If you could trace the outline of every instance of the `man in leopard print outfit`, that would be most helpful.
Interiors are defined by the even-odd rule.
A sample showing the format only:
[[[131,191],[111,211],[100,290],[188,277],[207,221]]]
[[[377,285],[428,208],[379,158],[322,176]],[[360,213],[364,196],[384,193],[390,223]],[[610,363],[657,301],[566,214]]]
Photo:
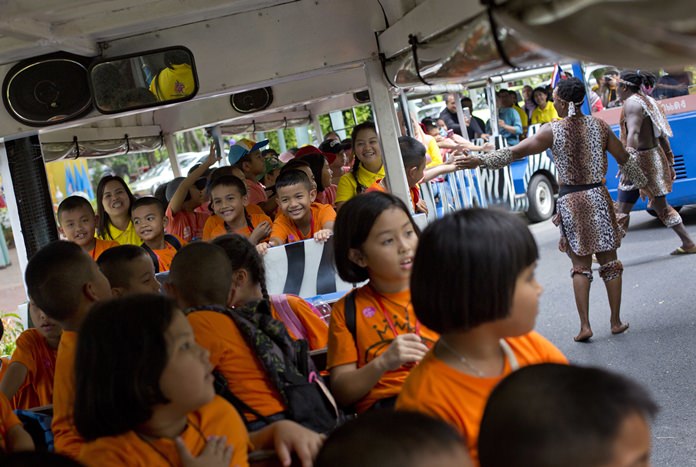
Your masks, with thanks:
[[[617,211],[624,214],[623,220],[627,231],[629,215],[640,194],[648,197],[650,207],[654,209],[658,217],[666,227],[671,228],[679,237],[682,243],[680,247],[673,251],[673,255],[696,253],[696,246],[686,230],[679,214],[668,203],[665,196],[672,191],[673,180],[677,177],[674,170],[674,158],[668,138],[672,136],[672,131],[662,109],[653,98],[649,97],[642,91],[643,87],[653,87],[656,81],[654,76],[643,72],[626,70],[621,73],[619,81],[618,94],[623,103],[620,125],[622,143],[629,148],[635,148],[638,152],[638,163],[648,179],[648,185],[639,191],[623,173],[619,185]]]
[[[605,122],[590,116],[583,115],[580,109],[585,96],[585,85],[575,77],[560,82],[554,92],[554,105],[559,116],[564,119],[543,126],[536,134],[513,147],[499,150],[487,155],[473,156],[463,163],[467,168],[481,167],[494,170],[504,167],[514,161],[532,154],[537,154],[551,148],[559,175],[560,187],[557,211],[554,221],[561,229],[560,250],[568,254],[572,262],[571,274],[576,304],[580,320],[580,331],[574,340],[587,341],[593,334],[589,319],[589,293],[592,280],[592,254],[596,255],[600,265],[599,274],[606,286],[611,312],[610,322],[612,335],[622,333],[628,328],[628,323],[621,322],[620,311],[623,267],[616,254],[624,233],[618,224],[612,201],[603,181],[607,170],[606,150],[608,150],[639,187],[645,186],[646,180],[637,164],[635,155],[627,151]]]

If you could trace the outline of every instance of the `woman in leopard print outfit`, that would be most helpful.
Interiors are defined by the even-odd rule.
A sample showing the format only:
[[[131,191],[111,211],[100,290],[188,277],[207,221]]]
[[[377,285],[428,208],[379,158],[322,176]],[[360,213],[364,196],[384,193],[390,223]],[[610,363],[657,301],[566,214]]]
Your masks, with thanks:
[[[585,96],[585,85],[575,77],[560,82],[554,92],[554,105],[557,112],[563,119],[543,126],[535,135],[512,147],[496,151],[488,155],[470,157],[465,165],[470,168],[478,166],[490,169],[499,169],[516,160],[551,148],[559,175],[560,187],[557,211],[554,221],[561,230],[560,250],[568,254],[572,262],[571,274],[576,303],[580,319],[580,331],[574,340],[587,341],[593,334],[589,320],[589,293],[592,280],[592,255],[596,254],[600,265],[599,274],[605,283],[611,311],[611,332],[616,335],[628,329],[628,323],[621,323],[620,312],[623,267],[616,254],[624,233],[618,224],[612,201],[603,181],[607,170],[606,150],[610,152],[621,166],[623,171],[639,186],[644,186],[646,179],[637,164],[634,155],[627,151],[605,122],[590,116],[583,115],[580,109]]]

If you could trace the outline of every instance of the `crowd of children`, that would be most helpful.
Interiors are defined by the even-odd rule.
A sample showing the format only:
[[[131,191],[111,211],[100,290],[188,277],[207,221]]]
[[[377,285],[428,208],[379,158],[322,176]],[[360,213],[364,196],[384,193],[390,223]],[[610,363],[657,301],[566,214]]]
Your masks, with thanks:
[[[657,410],[649,395],[633,382],[602,370],[569,366],[566,357],[534,329],[542,287],[535,278],[538,248],[527,226],[514,216],[493,210],[471,209],[451,214],[420,231],[410,214],[422,209],[416,186],[427,176],[427,148],[413,137],[399,139],[413,206],[388,193],[379,180],[384,176],[380,143],[373,123],[358,125],[352,133],[354,163],[335,186],[331,168],[339,157],[347,162],[341,141],[301,149],[285,166],[274,154],[261,155],[266,142],[240,141],[228,154],[230,165],[210,170],[218,159],[213,149],[205,162],[167,188],[168,206],[155,196],[135,199],[119,177],[104,177],[98,188],[98,217],[85,199],[71,196],[61,203],[57,217],[64,240],[48,244],[30,259],[25,276],[33,325],[20,338],[0,386],[0,451],[10,454],[0,461],[27,465],[142,466],[244,466],[257,457],[274,456],[281,465],[354,466],[479,465],[483,467],[648,465],[650,448],[650,422]],[[309,303],[294,295],[268,295],[263,257],[270,247],[303,240],[324,242],[332,236],[336,271],[345,282],[361,284],[334,304],[328,320]],[[69,457],[26,457],[35,444],[11,410],[52,405],[55,452]],[[307,353],[326,350],[326,371],[317,371]],[[155,273],[170,271],[162,285]]]

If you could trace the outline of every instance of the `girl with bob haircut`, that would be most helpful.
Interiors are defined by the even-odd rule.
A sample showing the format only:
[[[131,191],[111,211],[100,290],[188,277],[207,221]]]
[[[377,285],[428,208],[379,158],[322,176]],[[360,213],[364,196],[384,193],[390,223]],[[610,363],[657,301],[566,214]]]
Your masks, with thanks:
[[[487,398],[494,387],[504,376],[522,366],[546,362],[567,363],[567,359],[555,346],[533,330],[538,310],[538,302],[542,289],[534,277],[538,255],[537,246],[528,228],[522,221],[510,214],[493,210],[473,209],[456,212],[435,222],[424,231],[414,260],[411,284],[413,306],[418,320],[441,335],[433,349],[409,375],[396,404],[397,410],[415,410],[440,418],[450,423],[464,436],[473,459],[477,457],[476,449],[479,426]]]
[[[416,320],[411,302],[409,283],[414,255],[418,242],[419,231],[403,201],[387,193],[371,192],[353,198],[344,205],[336,219],[334,239],[334,254],[337,270],[341,278],[347,282],[358,283],[369,280],[368,284],[352,291],[334,305],[329,330],[327,365],[331,375],[332,391],[337,401],[344,406],[354,405],[359,414],[371,409],[393,407],[396,398],[413,365],[421,360],[439,336]]]
[[[97,304],[85,319],[79,336],[75,363],[76,389],[74,420],[77,429],[86,441],[79,458],[87,467],[107,467],[124,465],[155,467],[203,465],[212,467],[247,466],[247,448],[251,445],[261,449],[272,449],[275,445],[282,465],[290,465],[290,451],[294,443],[290,426],[283,425],[282,421],[250,434],[236,410],[225,400],[214,394],[212,368],[208,351],[197,344],[189,322],[171,299],[158,295],[148,294],[127,297]]]
[[[97,227],[96,231],[97,237],[103,240],[113,240],[121,244],[129,244],[140,246],[143,241],[137,236],[130,214],[130,208],[135,198],[122,178],[114,175],[106,175],[100,181],[97,188]]]

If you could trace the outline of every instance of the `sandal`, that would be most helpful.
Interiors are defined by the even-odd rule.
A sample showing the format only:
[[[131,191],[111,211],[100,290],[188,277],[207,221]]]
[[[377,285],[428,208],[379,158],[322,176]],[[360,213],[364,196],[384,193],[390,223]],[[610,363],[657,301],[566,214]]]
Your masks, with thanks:
[[[670,253],[670,255],[681,255],[692,254],[696,254],[696,246],[693,247],[689,249],[685,249],[681,247],[679,247]]]

